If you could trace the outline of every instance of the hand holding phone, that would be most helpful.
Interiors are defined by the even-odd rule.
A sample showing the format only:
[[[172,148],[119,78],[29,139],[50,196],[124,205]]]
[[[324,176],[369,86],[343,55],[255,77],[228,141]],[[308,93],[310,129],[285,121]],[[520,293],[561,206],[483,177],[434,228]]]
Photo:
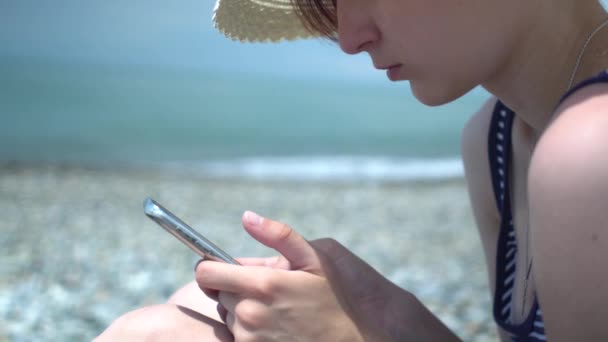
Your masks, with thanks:
[[[147,216],[203,258],[218,261],[224,262],[236,265],[240,265],[237,261],[210,241],[204,237],[176,216],[152,199],[147,197],[144,202],[144,211]]]

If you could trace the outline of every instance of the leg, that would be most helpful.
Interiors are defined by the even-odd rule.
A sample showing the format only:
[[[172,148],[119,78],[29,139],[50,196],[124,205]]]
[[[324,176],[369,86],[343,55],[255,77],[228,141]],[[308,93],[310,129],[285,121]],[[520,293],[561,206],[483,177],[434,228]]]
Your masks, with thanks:
[[[161,341],[177,342],[198,340],[205,341],[232,342],[233,337],[224,324],[202,315],[190,309],[170,304],[163,304],[139,309],[123,315],[110,325],[101,335],[96,338],[94,342],[138,341],[163,342]]]
[[[208,297],[203,293],[195,282],[190,282],[174,293],[169,299],[167,303],[182,306],[188,308],[205,316],[213,319],[219,322],[222,322],[216,308],[217,304],[218,303]]]
[[[206,341],[233,342],[232,335],[221,321],[216,310],[216,303],[207,297],[198,287],[195,283],[190,283],[179,290],[170,298],[167,304],[147,307],[133,311],[122,316],[113,322],[94,342],[119,341],[164,341],[175,342],[199,340]]]

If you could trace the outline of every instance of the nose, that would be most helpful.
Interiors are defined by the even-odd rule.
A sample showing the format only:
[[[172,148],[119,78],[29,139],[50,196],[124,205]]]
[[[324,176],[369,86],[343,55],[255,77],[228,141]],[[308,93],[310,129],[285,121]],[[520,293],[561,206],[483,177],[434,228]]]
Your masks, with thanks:
[[[373,1],[367,0],[338,0],[337,9],[338,33],[338,39],[340,47],[346,54],[357,54],[361,52],[366,51],[370,48],[371,44],[379,40],[381,36],[379,30],[375,24],[371,12],[370,4]]]

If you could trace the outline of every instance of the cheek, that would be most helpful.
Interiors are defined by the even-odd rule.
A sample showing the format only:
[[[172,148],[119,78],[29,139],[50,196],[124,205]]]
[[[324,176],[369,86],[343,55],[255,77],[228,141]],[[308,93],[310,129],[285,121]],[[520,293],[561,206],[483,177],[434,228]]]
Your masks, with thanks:
[[[417,98],[424,103],[441,104],[461,96],[493,75],[500,65],[503,47],[497,46],[497,41],[480,31],[468,34],[454,30],[443,30],[427,25],[418,27],[401,39],[397,39],[394,43],[402,62],[407,66],[408,76],[412,83],[412,89]]]
[[[420,73],[431,72],[435,70],[448,70],[457,69],[467,73],[479,63],[479,57],[483,57],[492,48],[491,43],[494,38],[490,32],[494,20],[482,14],[488,10],[476,3],[483,0],[382,0],[393,3],[392,11],[383,11],[378,21],[389,49],[391,53],[397,53],[403,63],[408,64],[413,69]]]
[[[443,0],[427,0],[424,4],[411,0],[408,5],[418,3],[409,7],[407,12],[395,13],[384,13],[382,32],[387,51],[407,67],[407,77],[411,82],[412,93],[422,102],[429,105],[440,105],[454,100],[494,75],[504,62],[505,57],[512,46],[507,39],[506,29],[492,15],[487,15],[489,5],[473,0],[466,6],[457,5],[457,0],[448,4]]]
[[[434,106],[450,102],[461,96],[477,85],[481,76],[477,68],[479,61],[466,55],[460,51],[451,50],[442,45],[443,41],[439,36],[427,32],[426,39],[419,39],[408,42],[404,40],[400,41],[398,47],[402,62],[404,63],[412,92],[419,101],[427,105]]]

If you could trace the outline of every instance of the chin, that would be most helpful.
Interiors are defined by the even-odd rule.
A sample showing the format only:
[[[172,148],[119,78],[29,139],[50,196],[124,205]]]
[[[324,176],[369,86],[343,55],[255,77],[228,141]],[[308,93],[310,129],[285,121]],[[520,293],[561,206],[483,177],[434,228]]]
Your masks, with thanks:
[[[444,83],[439,86],[436,84],[430,85],[424,85],[414,81],[410,81],[410,87],[413,94],[418,101],[428,106],[440,106],[451,102],[465,95],[471,88],[455,87],[451,87],[446,83]]]

